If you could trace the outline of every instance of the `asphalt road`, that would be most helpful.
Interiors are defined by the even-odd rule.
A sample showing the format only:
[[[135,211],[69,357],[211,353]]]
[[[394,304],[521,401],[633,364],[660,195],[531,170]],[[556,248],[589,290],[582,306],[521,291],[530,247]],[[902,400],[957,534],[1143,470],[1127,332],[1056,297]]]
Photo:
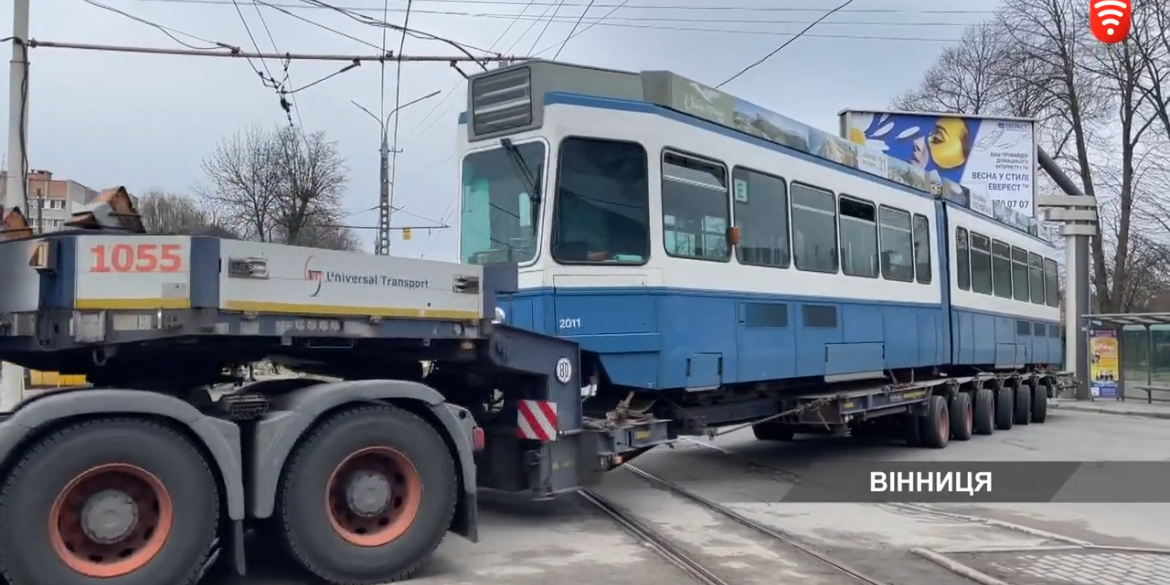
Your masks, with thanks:
[[[776,501],[792,479],[778,468],[796,473],[811,461],[830,459],[1051,461],[1056,460],[1170,460],[1170,421],[1056,410],[1046,424],[1023,427],[935,450],[827,439],[800,440],[790,444],[760,443],[744,430],[705,444],[685,442],[675,449],[661,449],[640,457],[634,465],[796,536],[808,544],[892,585],[969,585],[972,581],[910,552],[918,547],[940,552],[942,562],[957,562],[977,571],[976,579],[993,578],[1012,585],[1150,585],[1170,583],[1170,556],[1130,550],[1086,548],[1086,544],[1170,550],[1170,504],[1047,504],[977,505],[803,504]],[[615,527],[614,523],[577,499],[552,505],[519,507],[484,502],[482,542],[474,546],[453,536],[441,546],[436,558],[413,583],[420,585],[535,585],[634,585],[687,583],[689,578]],[[800,554],[794,554],[619,470],[610,474],[597,492],[640,516],[734,582],[749,585],[800,581],[804,585],[845,585],[843,581]],[[290,572],[251,582],[260,585],[300,585],[307,582]]]

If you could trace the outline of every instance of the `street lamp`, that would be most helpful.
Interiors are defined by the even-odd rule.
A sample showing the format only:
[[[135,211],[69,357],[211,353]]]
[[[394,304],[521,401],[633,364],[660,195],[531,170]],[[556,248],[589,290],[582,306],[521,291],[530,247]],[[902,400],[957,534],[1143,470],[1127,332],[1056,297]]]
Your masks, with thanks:
[[[380,124],[381,132],[380,157],[380,191],[378,232],[376,238],[375,253],[379,255],[389,255],[390,187],[389,169],[390,147],[388,141],[388,130],[390,118],[403,108],[439,95],[441,91],[434,91],[429,94],[401,104],[392,109],[383,120],[355,101],[351,100],[353,104]],[[398,152],[396,143],[394,152]]]

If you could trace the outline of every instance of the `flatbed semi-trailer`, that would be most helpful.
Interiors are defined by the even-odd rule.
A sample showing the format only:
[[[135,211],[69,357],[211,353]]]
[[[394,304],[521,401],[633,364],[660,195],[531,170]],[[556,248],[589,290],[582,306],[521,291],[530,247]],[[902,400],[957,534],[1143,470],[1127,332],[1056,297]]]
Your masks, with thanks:
[[[608,470],[680,435],[714,434],[719,427],[751,426],[761,440],[789,440],[798,433],[848,434],[873,428],[902,431],[911,444],[940,448],[950,439],[1042,419],[1045,400],[1059,391],[1061,377],[1045,372],[987,374],[904,383],[858,382],[746,395],[717,392],[685,406],[610,387],[588,369],[575,342],[501,324],[496,299],[518,289],[515,265],[474,266],[193,236],[143,235],[127,200],[102,202],[78,223],[86,229],[0,242],[0,359],[38,370],[86,377],[87,386],[39,391],[0,416],[0,525],[25,527],[0,534],[0,575],[11,585],[83,585],[99,580],[116,585],[190,585],[216,566],[245,576],[250,562],[249,534],[282,542],[298,565],[329,583],[372,584],[407,578],[428,559],[447,532],[478,539],[477,492],[488,488],[547,500],[594,483]],[[258,381],[221,393],[224,370],[264,359],[309,376]]]
[[[666,440],[666,422],[654,419],[589,421],[582,415],[578,349],[575,343],[494,323],[494,293],[516,289],[516,266],[472,266],[203,237],[140,234],[115,200],[81,223],[90,228],[0,242],[0,359],[31,369],[86,377],[88,386],[37,391],[0,417],[0,525],[22,528],[0,534],[0,574],[9,585],[80,585],[100,581],[117,585],[195,584],[212,565],[245,575],[250,560],[247,533],[282,542],[296,563],[329,583],[381,583],[408,577],[426,561],[448,531],[478,539],[477,490],[487,488],[547,498],[577,490],[620,462],[622,455]],[[260,381],[226,392],[211,392],[228,368],[268,358],[312,377]]]

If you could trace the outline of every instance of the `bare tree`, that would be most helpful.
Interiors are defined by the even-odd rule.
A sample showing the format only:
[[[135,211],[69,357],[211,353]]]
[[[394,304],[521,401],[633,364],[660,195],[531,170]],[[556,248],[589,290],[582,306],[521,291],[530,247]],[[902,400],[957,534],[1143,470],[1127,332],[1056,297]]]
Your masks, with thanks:
[[[1162,286],[1170,294],[1170,281],[1162,275],[1170,266],[1170,221],[1166,221],[1166,187],[1170,185],[1170,164],[1162,163],[1170,153],[1170,101],[1170,4],[1158,2],[1136,6],[1130,40],[1116,45],[1105,45],[1088,37],[1086,4],[1074,0],[1006,0],[991,24],[969,27],[958,44],[945,50],[917,87],[894,101],[895,108],[1036,118],[1039,142],[1072,176],[1079,178],[1083,191],[1102,203],[1102,235],[1091,242],[1093,290],[1098,311],[1114,312],[1149,306],[1157,296],[1147,287]]]
[[[155,189],[150,189],[138,197],[137,208],[144,225],[149,233],[160,233],[173,234],[190,233],[200,228],[213,225],[213,221],[200,205],[198,201],[186,196],[170,193]]]
[[[347,168],[334,143],[326,140],[324,133],[305,134],[291,126],[270,130],[255,126],[222,141],[202,165],[208,182],[199,189],[206,206],[218,210],[226,226],[245,239],[338,249],[356,249],[360,247],[357,236],[349,229],[341,226],[341,202],[347,183]]]

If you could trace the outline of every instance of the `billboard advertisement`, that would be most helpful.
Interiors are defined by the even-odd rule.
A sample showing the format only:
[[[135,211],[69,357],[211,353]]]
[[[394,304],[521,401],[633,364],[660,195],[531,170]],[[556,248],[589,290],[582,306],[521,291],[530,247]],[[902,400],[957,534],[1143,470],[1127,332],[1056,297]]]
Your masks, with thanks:
[[[1031,218],[1035,217],[1034,200],[1037,159],[1034,120],[944,114],[846,110],[841,113],[841,133],[854,144],[878,151],[922,170],[936,190],[949,183],[957,184],[971,201],[970,207],[1001,220],[1018,214]]]

